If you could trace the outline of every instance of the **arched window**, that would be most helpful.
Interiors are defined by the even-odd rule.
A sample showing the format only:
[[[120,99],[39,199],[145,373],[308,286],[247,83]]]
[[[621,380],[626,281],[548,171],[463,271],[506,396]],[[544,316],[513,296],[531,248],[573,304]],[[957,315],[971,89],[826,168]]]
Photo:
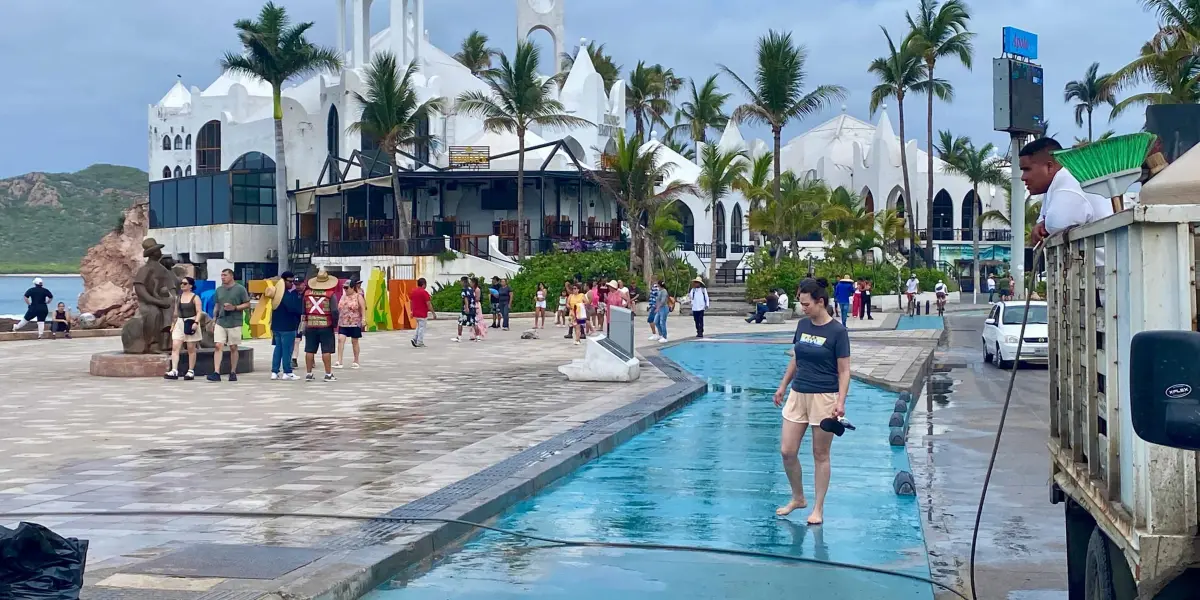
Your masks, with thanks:
[[[685,202],[677,200],[671,204],[668,210],[671,215],[682,225],[682,231],[673,231],[669,233],[671,234],[683,248],[682,249],[686,251],[693,250],[695,227],[694,218],[692,212]]]
[[[179,178],[183,176],[183,172],[179,166],[176,166],[173,171],[173,175],[175,178]]]
[[[260,152],[253,151],[245,154],[238,158],[230,167],[229,171],[260,171],[264,170],[274,172],[275,166],[275,161],[268,156]]]
[[[189,178],[192,174],[192,169],[191,165],[189,165],[185,168],[184,172],[184,176]]]
[[[950,195],[943,189],[938,192],[933,201],[932,210],[933,229],[931,233],[934,240],[954,240],[953,201]]]
[[[170,167],[166,166],[164,166],[162,172],[162,178],[164,179],[168,179],[172,177],[172,173]]]
[[[980,202],[974,191],[968,191],[962,202],[961,217],[962,240],[969,241],[973,239],[974,232],[977,226],[975,221],[982,212]]]
[[[864,192],[862,194],[865,211],[867,214],[872,215],[875,213],[875,208],[873,194],[869,188],[864,188]]]
[[[732,214],[730,229],[730,241],[734,252],[740,252],[743,241],[743,216],[740,204],[735,204]]]
[[[430,159],[430,143],[427,141],[417,145],[414,149],[414,157],[421,162],[428,163]],[[416,131],[416,136],[428,139],[430,135],[430,124],[428,116],[424,116],[418,120]]]
[[[725,209],[722,202],[718,202],[716,205],[715,215],[716,223],[716,240],[714,240],[716,244],[721,245],[725,244],[726,240],[725,223]]]
[[[183,137],[177,134],[174,139],[174,150],[183,150]]]
[[[196,146],[196,175],[216,173],[221,170],[221,122],[214,120],[207,123],[201,128],[197,135]]]
[[[327,118],[327,150],[328,156],[336,158],[340,157],[340,144],[341,134],[339,114],[336,106],[331,106]]]
[[[162,149],[170,151],[172,148],[170,136],[164,135],[162,142]]]
[[[185,139],[185,150],[191,150],[192,148],[192,138],[191,134],[188,134]]]
[[[275,161],[261,152],[249,152],[236,159],[230,168],[232,185],[231,223],[266,225],[276,225]]]

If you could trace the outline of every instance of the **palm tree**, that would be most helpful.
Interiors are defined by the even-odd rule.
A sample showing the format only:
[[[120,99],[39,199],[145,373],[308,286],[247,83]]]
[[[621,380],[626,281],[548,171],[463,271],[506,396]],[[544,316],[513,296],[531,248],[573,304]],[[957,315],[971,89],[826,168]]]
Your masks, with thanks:
[[[885,253],[891,249],[891,244],[895,242],[898,253],[901,241],[907,236],[905,218],[899,214],[898,209],[892,208],[877,212],[873,219],[874,230],[882,242]]]
[[[944,162],[949,163],[953,163],[960,160],[965,150],[971,145],[971,139],[967,136],[956,136],[948,130],[941,130],[939,133],[939,140],[935,145],[938,158]]]
[[[1134,61],[1111,74],[1105,82],[1104,91],[1112,92],[1148,83],[1153,91],[1138,93],[1125,98],[1116,104],[1110,112],[1110,121],[1131,106],[1167,104],[1192,104],[1200,102],[1200,57],[1183,44],[1160,40],[1145,43]]]
[[[770,152],[766,152],[754,159],[747,176],[738,182],[737,189],[749,203],[749,214],[767,209],[768,204],[774,197],[774,189],[772,181],[772,176],[774,165],[774,155]],[[763,230],[752,229],[752,234],[761,242]]]
[[[605,44],[598,44],[594,41],[589,41],[585,47],[597,72],[603,80],[606,92],[620,79],[621,66],[615,63],[612,56],[605,52]],[[577,45],[571,53],[564,52],[560,57],[561,65],[560,71],[555,77],[556,83],[561,87],[573,67],[575,59],[582,47]]]
[[[623,129],[619,129],[614,140],[616,148],[607,160],[606,169],[595,171],[592,175],[621,205],[625,212],[630,231],[630,271],[636,270],[640,248],[643,277],[645,281],[653,281],[653,256],[654,232],[650,230],[658,226],[662,209],[685,194],[696,194],[696,187],[669,179],[675,165],[661,160],[662,145],[656,144],[646,144],[637,136],[627,140]],[[644,214],[646,219],[639,218]]]
[[[522,229],[524,222],[524,187],[525,135],[532,125],[556,128],[567,128],[593,124],[586,120],[566,113],[563,104],[553,97],[554,83],[538,76],[540,50],[529,41],[518,41],[515,54],[511,61],[505,53],[499,53],[500,66],[485,72],[483,76],[491,92],[486,94],[478,91],[466,91],[457,97],[456,110],[483,120],[485,129],[495,132],[515,133],[518,141],[517,208],[518,234],[518,258],[524,258],[528,247]]]
[[[822,180],[797,177],[792,171],[785,171],[780,178],[781,195],[778,199],[768,194],[766,207],[750,213],[749,224],[752,229],[765,232],[774,240],[789,239],[790,254],[797,257],[799,252],[799,239],[820,231],[824,222],[836,216],[836,211],[831,209],[829,204],[830,192]],[[775,261],[777,265],[786,251],[781,242],[775,245]]]
[[[1085,138],[1076,137],[1074,147],[1081,147],[1089,144],[1094,141],[1096,142],[1108,139],[1116,135],[1116,131],[1111,129],[1103,132],[1093,140]]]
[[[729,118],[723,107],[725,102],[732,96],[728,93],[720,93],[717,82],[717,75],[711,75],[698,89],[694,78],[689,80],[690,98],[681,103],[676,113],[677,126],[672,127],[672,133],[677,129],[686,129],[693,143],[707,142],[707,134],[710,129],[721,129],[727,125]]]
[[[953,99],[953,90],[948,82],[937,80],[935,76],[935,67],[938,60],[947,57],[955,57],[968,69],[972,68],[973,45],[974,34],[966,29],[970,18],[969,9],[963,0],[947,0],[939,6],[939,0],[920,0],[916,17],[906,12],[906,18],[911,29],[910,36],[917,50],[923,57],[926,67],[924,91],[928,97],[927,118],[927,130],[928,142],[927,163],[928,178],[927,183],[926,228],[928,233],[926,241],[926,261],[932,267],[933,255],[933,217],[932,208],[934,193],[933,109],[935,96],[947,102]]]
[[[873,218],[871,214],[866,211],[863,200],[858,194],[851,193],[841,186],[830,192],[828,203],[829,211],[828,218],[823,224],[822,231],[831,246],[844,246],[863,233],[871,231]]]
[[[419,70],[414,60],[402,73],[395,54],[386,51],[376,53],[365,73],[365,95],[352,91],[353,97],[361,108],[360,120],[351,124],[349,129],[376,141],[393,167],[397,166],[397,153],[403,149],[414,149],[421,146],[435,146],[440,142],[434,135],[419,133],[419,124],[427,121],[436,113],[444,111],[446,102],[443,98],[432,98],[423,102],[419,99],[412,76]],[[404,248],[410,233],[409,216],[410,210],[402,200],[398,170],[393,168],[392,185],[398,224],[396,237]]]
[[[242,54],[226,53],[220,62],[223,70],[263,80],[272,86],[275,147],[275,179],[278,267],[281,273],[288,269],[288,222],[286,160],[283,134],[282,87],[285,82],[321,71],[338,71],[342,66],[337,51],[315,45],[308,41],[305,35],[314,24],[310,22],[292,24],[285,8],[268,1],[261,10],[257,22],[246,19],[236,21],[234,25],[243,48]]]
[[[1180,44],[1191,49],[1193,53],[1200,47],[1200,4],[1193,0],[1141,0],[1142,5],[1147,9],[1156,13],[1159,18],[1159,30],[1151,42],[1155,43],[1162,42],[1168,45]]]
[[[1112,89],[1104,83],[1113,74],[1098,75],[1099,62],[1093,62],[1086,71],[1082,79],[1068,82],[1064,89],[1064,102],[1076,101],[1075,110],[1075,117],[1076,125],[1082,127],[1084,123],[1084,116],[1086,112],[1087,129],[1088,133],[1087,140],[1091,141],[1093,137],[1093,130],[1092,117],[1094,109],[1103,103],[1113,107],[1117,105]]]
[[[715,277],[716,271],[718,229],[718,221],[716,215],[720,201],[731,193],[744,177],[750,165],[748,155],[743,150],[723,151],[716,145],[711,144],[704,147],[700,157],[701,172],[698,181],[698,186],[707,201],[706,211],[712,214],[712,250],[709,267],[708,280],[712,281]]]
[[[756,73],[753,87],[726,66],[720,65],[721,70],[735,81],[750,101],[734,110],[731,118],[738,122],[749,121],[769,124],[773,137],[774,176],[773,181],[775,200],[781,197],[781,165],[780,160],[782,128],[788,123],[817,113],[832,102],[846,97],[846,89],[837,85],[821,85],[806,94],[803,90],[807,75],[806,68],[807,52],[804,46],[794,44],[791,33],[783,33],[771,30],[758,40]]]
[[[492,58],[500,53],[499,49],[488,47],[489,37],[477,30],[473,30],[463,41],[459,51],[452,57],[457,61],[467,67],[477,78],[492,67]]]
[[[1024,223],[1025,223],[1025,243],[1030,246],[1031,230],[1040,215],[1042,202],[1041,200],[1033,200],[1032,196],[1027,196],[1026,199]],[[981,226],[988,223],[996,223],[1003,227],[1011,229],[1011,222],[1007,213],[1001,210],[993,210],[982,213],[978,220]],[[1006,188],[1006,194],[1010,199],[1009,205],[1011,206],[1011,192]]]
[[[995,155],[995,147],[989,143],[978,149],[968,141],[955,161],[947,162],[946,172],[960,175],[971,182],[974,202],[979,206],[981,201],[978,191],[980,185],[1002,186],[1011,181],[1003,168],[1003,160]],[[973,249],[973,290],[978,290],[980,279],[979,256],[979,242],[982,235],[980,221],[976,220],[972,233]]]
[[[668,91],[660,69],[651,66],[647,66],[644,61],[640,61],[630,72],[626,87],[626,110],[635,120],[635,137],[645,139],[645,127],[647,123],[661,122],[664,115],[668,113],[671,107],[667,95]]]
[[[882,28],[888,45],[888,55],[874,59],[868,68],[869,72],[876,74],[880,81],[872,90],[870,102],[870,111],[873,117],[876,110],[889,98],[896,98],[898,106],[901,161],[904,197],[911,207],[912,197],[907,157],[906,119],[904,108],[904,101],[909,90],[915,89],[927,80],[925,66],[919,53],[915,51],[910,38],[904,38],[898,50],[886,28]],[[915,218],[913,209],[905,213],[909,221],[910,247],[915,249],[917,245],[915,234]],[[915,253],[910,253],[910,262]]]
[[[686,142],[680,140],[669,131],[663,141],[664,145],[685,158],[691,161],[695,161],[696,157],[696,152],[694,147]]]

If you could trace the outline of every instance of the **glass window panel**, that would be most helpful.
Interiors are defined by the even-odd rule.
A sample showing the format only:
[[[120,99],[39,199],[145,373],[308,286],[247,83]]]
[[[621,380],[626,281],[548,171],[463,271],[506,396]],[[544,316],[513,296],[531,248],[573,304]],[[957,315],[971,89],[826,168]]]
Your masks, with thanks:
[[[163,186],[164,208],[162,220],[164,227],[176,227],[178,222],[177,199],[177,180],[165,181]]]
[[[161,222],[161,218],[163,210],[163,195],[162,184],[155,183],[150,185],[150,228],[157,228],[162,227]]]
[[[213,224],[212,190],[213,184],[213,177],[202,176],[196,178],[196,224],[201,226]]]
[[[265,187],[258,189],[258,204],[261,206],[274,206],[275,202],[274,188]]]
[[[178,202],[177,215],[178,225],[182,227],[196,226],[196,193],[195,180],[192,178],[178,180]]]
[[[233,181],[233,185],[245,185],[249,182],[247,180],[249,176],[245,174],[241,173],[235,173],[232,175]]]
[[[275,187],[275,176],[273,172],[268,172],[260,175],[260,185],[267,187]]]
[[[225,224],[231,222],[231,205],[230,188],[227,175],[218,175],[213,178],[213,198],[212,202],[213,212],[213,224]]]
[[[266,225],[272,225],[276,224],[274,217],[275,210],[274,207],[263,206],[259,208],[260,219],[260,223]]]
[[[246,206],[235,204],[232,208],[232,223],[246,223]]]

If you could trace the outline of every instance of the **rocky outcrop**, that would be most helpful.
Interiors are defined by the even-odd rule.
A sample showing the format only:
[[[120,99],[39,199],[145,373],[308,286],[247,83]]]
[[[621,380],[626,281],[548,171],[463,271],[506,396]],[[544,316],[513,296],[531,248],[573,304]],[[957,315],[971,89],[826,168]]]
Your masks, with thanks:
[[[142,255],[142,242],[148,231],[148,204],[140,203],[124,211],[123,229],[106,234],[98,244],[88,250],[80,265],[80,272],[84,285],[84,291],[79,300],[80,313],[90,313],[96,318],[90,327],[105,328],[122,326],[137,313],[138,304],[132,288],[133,276],[145,261]]]

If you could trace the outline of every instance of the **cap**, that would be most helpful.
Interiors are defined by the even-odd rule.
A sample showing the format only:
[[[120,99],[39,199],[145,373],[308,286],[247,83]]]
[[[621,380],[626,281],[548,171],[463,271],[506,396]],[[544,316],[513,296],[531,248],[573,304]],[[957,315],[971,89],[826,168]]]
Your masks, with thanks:
[[[33,280],[33,284],[36,286],[40,286],[44,283],[42,278],[36,276]]]

